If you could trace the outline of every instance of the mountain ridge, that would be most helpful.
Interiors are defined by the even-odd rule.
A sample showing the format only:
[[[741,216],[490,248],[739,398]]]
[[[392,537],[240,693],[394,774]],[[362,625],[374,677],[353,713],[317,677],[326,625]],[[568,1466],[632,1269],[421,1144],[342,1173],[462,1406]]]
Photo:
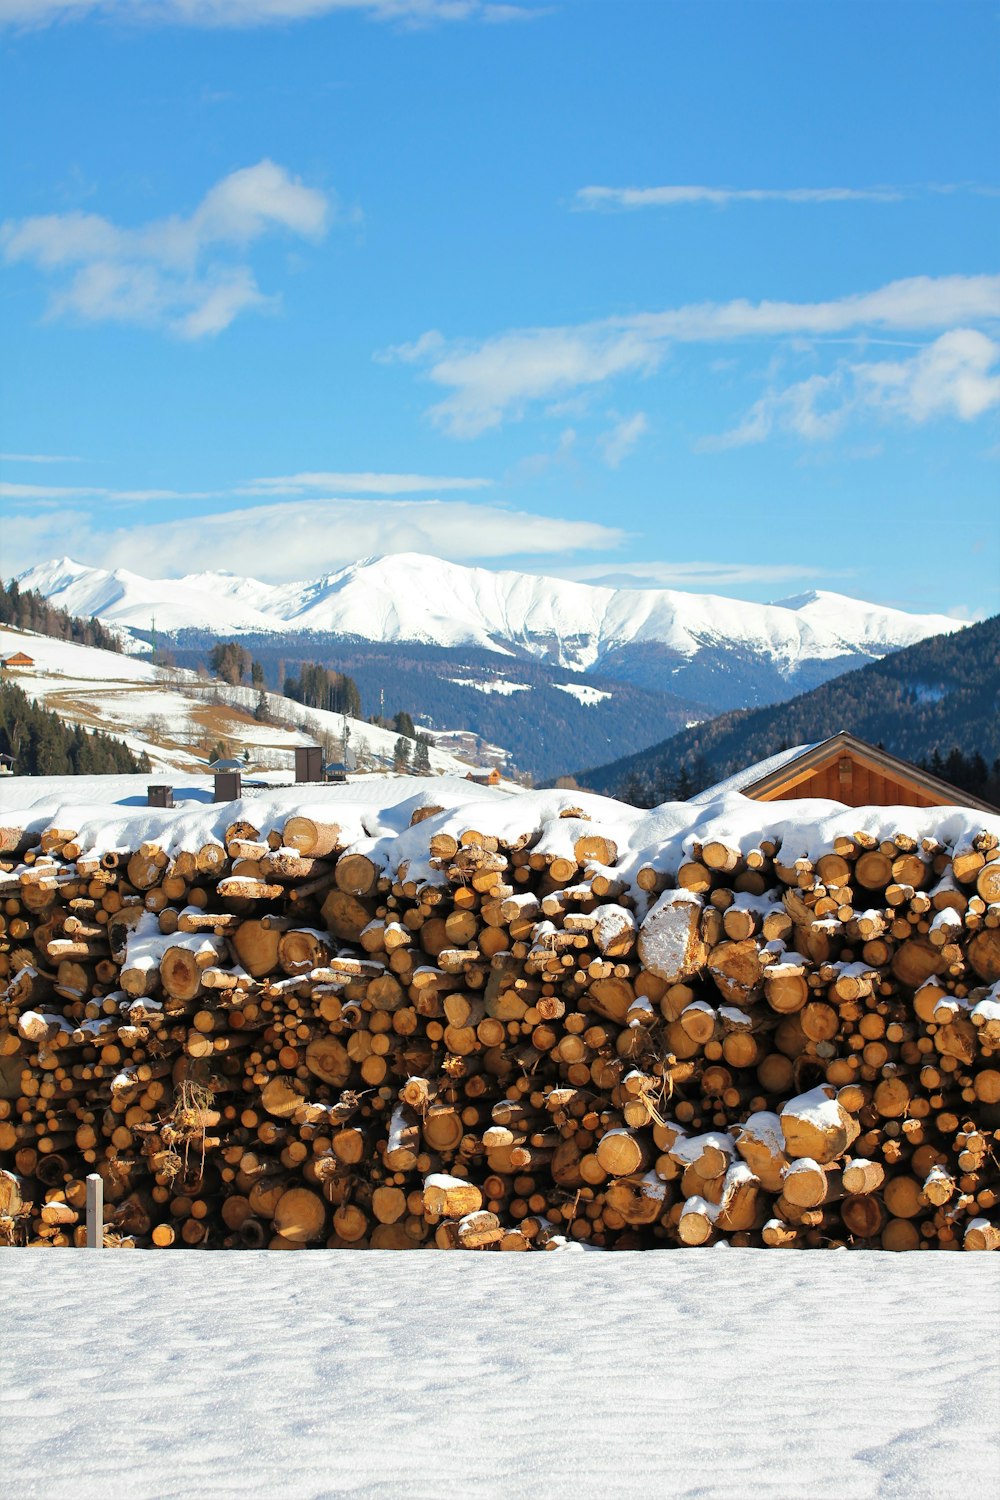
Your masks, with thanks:
[[[961,628],[961,623],[939,615],[915,615],[827,591],[809,591],[783,603],[761,605],[722,596],[663,589],[613,588],[538,575],[473,568],[416,553],[367,558],[307,581],[274,585],[227,572],[201,572],[178,579],[152,580],[126,569],[94,569],[67,557],[28,569],[17,581],[72,612],[143,630],[154,616],[161,633],[193,628],[236,634],[260,631],[307,631],[370,641],[470,647],[539,659],[580,674],[598,669],[623,651],[657,646],[687,664],[707,649],[734,648],[769,661],[788,678],[810,663],[836,663],[853,656],[867,661],[930,635]]]

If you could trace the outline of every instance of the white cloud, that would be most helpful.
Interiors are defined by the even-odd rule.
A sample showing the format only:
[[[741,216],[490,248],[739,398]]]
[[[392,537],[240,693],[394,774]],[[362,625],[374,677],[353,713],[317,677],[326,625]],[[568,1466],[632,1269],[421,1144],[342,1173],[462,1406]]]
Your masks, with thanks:
[[[476,20],[492,24],[528,19],[540,12],[505,0],[0,0],[0,22],[24,26],[43,26],[92,14],[154,24],[176,24],[205,27],[241,28],[306,20],[339,12],[360,12],[375,20],[415,25]]]
[[[254,479],[248,482],[247,490],[268,494],[278,493],[287,494],[305,493],[316,489],[388,496],[411,493],[479,490],[490,487],[494,481],[479,477],[449,477],[406,474],[359,472],[325,472],[321,471]]]
[[[245,309],[274,307],[276,301],[259,290],[251,266],[225,257],[245,254],[253,243],[269,233],[282,232],[316,241],[322,237],[337,206],[331,196],[302,184],[277,163],[265,159],[253,166],[235,171],[214,185],[189,217],[171,216],[134,228],[122,227],[97,214],[74,212],[6,221],[0,228],[0,249],[8,263],[25,262],[61,279],[49,301],[50,317],[70,315],[87,322],[114,321],[167,330],[179,337],[192,340],[220,333]]]
[[[778,201],[798,204],[855,201],[893,202],[902,200],[905,195],[901,188],[881,187],[862,189],[836,187],[784,189],[739,189],[691,185],[640,187],[587,186],[575,192],[574,207],[584,210],[631,210],[649,207],[667,207],[705,203],[722,207],[735,202],[757,202]]]
[[[960,328],[947,332],[908,358],[891,361],[843,363],[829,375],[815,375],[779,391],[769,391],[756,402],[735,429],[700,445],[705,448],[730,448],[762,442],[776,431],[788,432],[809,442],[833,437],[851,415],[866,411],[920,425],[937,417],[951,417],[968,422],[1000,404],[1000,374],[992,373],[1000,360],[1000,345],[976,329]]]
[[[76,463],[83,461],[77,456],[65,455],[32,454],[14,453],[0,453],[0,462],[28,464]]]
[[[558,570],[558,575],[576,581],[618,588],[649,589],[665,588],[698,589],[715,586],[729,587],[739,585],[849,576],[817,567],[813,564],[778,563],[770,564],[745,563],[645,561],[638,562],[587,564]]]
[[[648,430],[649,422],[644,412],[638,412],[632,416],[619,420],[611,430],[601,435],[598,442],[603,454],[604,460],[608,467],[615,468],[633,451],[642,436]]]
[[[0,481],[0,497],[16,503],[94,498],[113,503],[155,501],[200,501],[211,499],[256,497],[262,500],[306,494],[318,490],[365,495],[390,496],[459,490],[468,491],[492,487],[493,480],[479,477],[449,477],[369,472],[308,472],[291,475],[258,478],[220,490],[184,491],[162,488],[115,489],[89,485],[69,487],[7,481]]]
[[[575,326],[531,328],[504,332],[477,343],[445,340],[436,332],[382,355],[425,366],[429,379],[449,393],[430,410],[433,420],[455,437],[473,437],[522,415],[531,403],[564,397],[623,375],[650,374],[661,365],[671,341],[695,343],[783,337],[821,337],[857,330],[930,331],[1000,317],[1000,275],[949,276],[905,278],[870,292],[819,302],[746,301],[709,302],[609,318]]]
[[[189,573],[193,568],[224,569],[277,582],[309,578],[369,555],[418,551],[457,561],[487,561],[516,556],[563,556],[576,550],[607,551],[620,546],[625,534],[616,528],[460,501],[314,500],[261,506],[97,532],[89,509],[73,509],[9,517],[4,526],[5,567],[14,572],[71,549],[77,559],[110,568],[121,566],[160,577]]]
[[[1000,374],[992,373],[1000,358],[1000,345],[976,329],[959,328],[947,333],[908,360],[878,362],[854,366],[852,372],[858,384],[860,400],[918,424],[937,416],[953,416],[964,421],[972,421],[1000,403]]]

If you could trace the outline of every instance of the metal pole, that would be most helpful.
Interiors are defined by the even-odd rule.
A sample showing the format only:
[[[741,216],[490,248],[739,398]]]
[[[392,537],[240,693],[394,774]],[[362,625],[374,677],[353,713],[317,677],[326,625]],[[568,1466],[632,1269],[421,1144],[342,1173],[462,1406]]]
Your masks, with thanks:
[[[104,1219],[103,1204],[103,1180],[98,1173],[87,1175],[86,1182],[87,1195],[86,1208],[87,1249],[103,1249],[103,1223]]]

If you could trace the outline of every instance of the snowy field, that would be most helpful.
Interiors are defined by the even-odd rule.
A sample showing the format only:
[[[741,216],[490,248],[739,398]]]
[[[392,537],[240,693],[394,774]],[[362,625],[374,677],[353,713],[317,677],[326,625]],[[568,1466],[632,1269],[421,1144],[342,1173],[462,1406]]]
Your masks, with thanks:
[[[305,1255],[93,1252],[0,1250],[0,1442],[4,1494],[12,1500],[127,1495],[137,1500],[230,1497],[529,1497],[773,1497],[782,1500],[993,1500],[1000,1492],[1000,1256],[698,1250],[641,1254],[558,1254],[523,1256],[318,1252]]]

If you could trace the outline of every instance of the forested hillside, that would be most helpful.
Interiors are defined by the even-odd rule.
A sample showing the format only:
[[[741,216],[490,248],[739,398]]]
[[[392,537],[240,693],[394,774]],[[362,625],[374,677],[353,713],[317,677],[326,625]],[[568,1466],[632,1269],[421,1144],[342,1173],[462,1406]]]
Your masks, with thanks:
[[[702,703],[599,676],[579,674],[532,660],[502,659],[487,651],[447,649],[413,644],[379,645],[305,634],[296,636],[243,635],[239,640],[247,655],[260,665],[269,689],[288,692],[288,683],[309,683],[322,666],[340,675],[349,692],[358,691],[362,717],[409,712],[418,728],[469,729],[491,743],[508,747],[517,766],[538,778],[553,777],[586,760],[595,763],[629,747],[653,744],[666,734],[710,712]],[[218,642],[206,632],[184,631],[170,645],[170,661],[194,669],[209,664]]]
[[[776,706],[727,713],[684,731],[642,752],[576,775],[581,786],[650,806],[672,795],[689,795],[791,745],[817,742],[843,729],[947,777],[946,761],[955,746],[968,758],[979,756],[987,768],[1000,756],[1000,615],[954,634],[933,637]]]
[[[35,703],[14,683],[0,681],[0,752],[13,756],[15,773],[22,776],[127,773],[150,771],[150,763],[145,753],[137,759],[122,741],[96,730],[89,732],[79,725],[72,727],[63,723],[58,716]]]
[[[104,627],[97,618],[87,619],[76,617],[53,605],[40,594],[31,590],[21,590],[16,579],[12,579],[7,586],[0,580],[0,623],[80,644],[118,652],[122,650],[119,638]]]

